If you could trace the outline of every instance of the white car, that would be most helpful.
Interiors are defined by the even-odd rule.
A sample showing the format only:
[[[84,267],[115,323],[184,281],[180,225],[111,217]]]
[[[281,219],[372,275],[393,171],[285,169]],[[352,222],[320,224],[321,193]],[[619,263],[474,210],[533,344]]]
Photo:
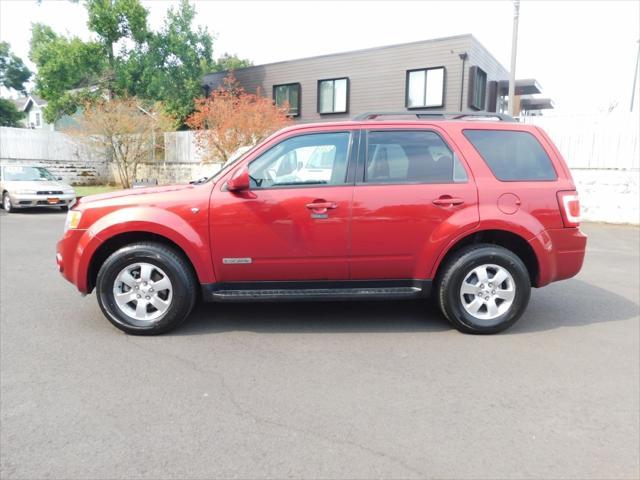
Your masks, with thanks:
[[[56,178],[45,168],[37,166],[23,165],[11,165],[1,164],[0,169],[0,190],[2,197],[2,207],[8,212],[13,212],[17,209],[32,207],[54,207],[66,210],[75,202],[76,196],[75,190],[68,184],[61,182],[61,178]]]

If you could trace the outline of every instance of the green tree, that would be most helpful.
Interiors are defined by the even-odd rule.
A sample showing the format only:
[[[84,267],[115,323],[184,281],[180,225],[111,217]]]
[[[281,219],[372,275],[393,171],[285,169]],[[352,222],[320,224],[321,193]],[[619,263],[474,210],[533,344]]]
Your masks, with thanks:
[[[51,123],[65,114],[73,114],[84,101],[93,95],[98,95],[97,90],[102,81],[106,66],[103,46],[96,42],[85,42],[76,37],[67,37],[56,34],[49,26],[35,23],[32,27],[32,34],[29,57],[38,67],[36,78],[36,92],[43,98],[47,100],[48,104],[44,111],[44,118]]]
[[[0,97],[0,126],[17,127],[22,126],[20,122],[24,116],[23,112],[18,111],[16,107],[12,101]]]
[[[215,69],[212,57],[213,40],[206,28],[200,27],[194,28],[193,21],[196,14],[195,8],[187,1],[183,0],[176,9],[170,7],[163,26],[159,32],[150,33],[147,38],[147,48],[132,53],[119,75],[120,90],[144,98],[162,102],[168,114],[177,120],[178,126],[183,125],[187,117],[194,111],[194,98],[202,96],[202,76]]]
[[[235,54],[224,53],[215,63],[214,71],[229,71],[247,67],[253,66],[253,62],[247,59],[241,59]]]
[[[24,64],[22,60],[11,52],[10,44],[6,42],[0,42],[0,84],[6,88],[24,93],[26,93],[25,85],[31,77],[31,72]]]
[[[26,93],[26,89],[25,85],[31,76],[30,70],[26,67],[21,59],[11,52],[10,44],[6,42],[0,42],[0,86],[4,87],[8,89]],[[6,126],[17,127],[21,126],[19,121],[24,117],[24,113],[19,111],[13,102],[9,100],[0,98],[0,126]]]
[[[96,40],[84,42],[77,38],[58,35],[49,27],[37,24],[33,26],[30,57],[38,67],[35,90],[50,103],[45,111],[45,119],[52,121],[64,114],[71,114],[88,99],[101,97],[118,98],[134,96],[144,101],[161,102],[169,115],[176,119],[177,125],[182,125],[194,107],[194,98],[202,95],[201,83],[203,75],[216,69],[212,56],[213,38],[205,28],[192,26],[196,12],[194,7],[184,0],[175,8],[169,9],[163,27],[157,32],[150,31],[147,25],[148,11],[136,0],[84,0],[89,15],[88,28],[96,34]]]
[[[117,72],[121,59],[115,55],[115,46],[121,39],[129,39],[135,42],[136,46],[142,45],[147,38],[148,34],[147,20],[148,12],[138,0],[85,0],[85,6],[89,16],[88,25],[89,29],[97,34],[99,41],[107,55],[108,70],[104,73],[105,85],[110,98],[115,96],[115,85]],[[126,49],[122,48],[122,53],[126,55]]]

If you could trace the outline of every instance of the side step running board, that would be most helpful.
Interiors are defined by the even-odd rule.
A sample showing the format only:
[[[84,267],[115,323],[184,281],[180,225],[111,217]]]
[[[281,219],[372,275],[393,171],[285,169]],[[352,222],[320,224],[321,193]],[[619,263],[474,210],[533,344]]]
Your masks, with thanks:
[[[271,282],[263,288],[255,288],[255,284],[250,288],[243,288],[239,285],[229,284],[215,284],[203,285],[203,296],[205,301],[222,302],[275,301],[310,300],[308,301],[329,300],[387,299],[399,299],[425,297],[430,294],[431,281],[406,281],[397,286],[387,285],[382,287],[380,282],[372,282],[371,286],[365,285],[324,288],[324,286],[303,286],[295,286],[287,285],[287,288],[278,288],[277,282]]]

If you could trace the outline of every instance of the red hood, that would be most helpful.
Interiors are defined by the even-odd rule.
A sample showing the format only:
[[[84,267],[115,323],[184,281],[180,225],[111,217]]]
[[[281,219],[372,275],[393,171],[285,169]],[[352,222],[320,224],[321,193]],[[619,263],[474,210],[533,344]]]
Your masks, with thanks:
[[[145,195],[160,193],[165,193],[174,191],[178,191],[195,188],[190,184],[181,184],[179,185],[173,185],[153,187],[148,187],[122,190],[105,193],[86,196],[79,199],[78,202],[83,204],[113,199],[130,196]]]

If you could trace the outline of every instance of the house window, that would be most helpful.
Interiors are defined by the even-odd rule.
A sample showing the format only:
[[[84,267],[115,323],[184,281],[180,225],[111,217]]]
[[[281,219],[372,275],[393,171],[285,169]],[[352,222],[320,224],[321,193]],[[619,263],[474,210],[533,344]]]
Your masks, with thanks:
[[[444,107],[444,67],[431,68],[414,70],[407,71],[406,90],[406,104],[407,108],[423,108]]]
[[[286,102],[289,107],[289,115],[294,116],[300,116],[300,101],[301,97],[300,92],[300,83],[290,83],[292,84],[273,85],[273,97],[274,101],[277,106],[283,106]]]
[[[36,127],[40,127],[41,125],[41,117],[39,112],[36,112],[35,115],[35,125]]]
[[[348,109],[348,78],[337,78],[337,79],[318,80],[318,113],[322,114],[333,113],[347,113]]]
[[[487,85],[487,74],[483,70],[476,66],[472,66],[469,71],[469,107],[476,110],[484,110],[485,108]]]

